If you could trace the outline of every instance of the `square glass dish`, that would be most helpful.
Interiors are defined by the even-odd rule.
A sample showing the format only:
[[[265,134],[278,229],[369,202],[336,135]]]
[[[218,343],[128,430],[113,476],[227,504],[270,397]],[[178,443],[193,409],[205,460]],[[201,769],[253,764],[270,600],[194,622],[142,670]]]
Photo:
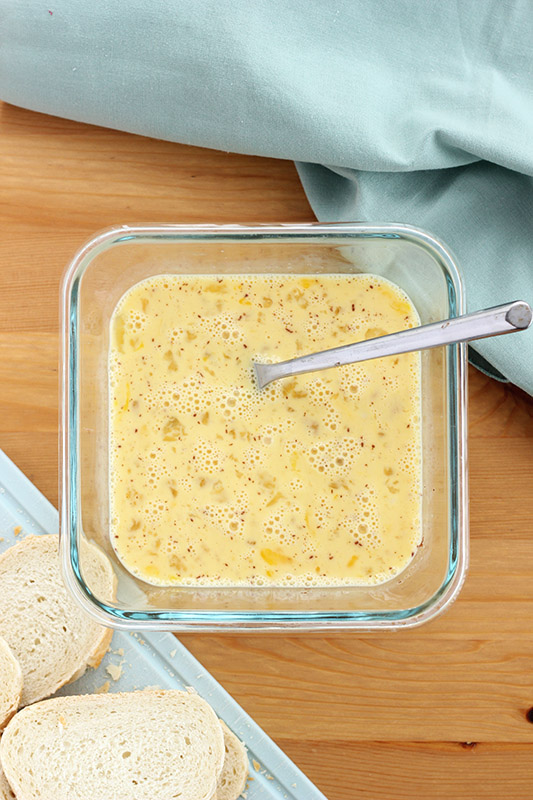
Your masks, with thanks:
[[[402,288],[412,300],[423,324],[465,313],[463,292],[457,266],[447,248],[427,233],[405,225],[346,223],[261,226],[159,225],[115,228],[99,233],[83,247],[66,270],[63,283],[61,547],[64,582],[85,609],[102,624],[122,629],[197,630],[367,630],[415,626],[434,617],[456,598],[465,576],[468,559],[466,420],[466,346],[462,344],[421,352],[422,502],[422,544],[405,570],[387,582],[375,586],[289,587],[164,587],[149,585],[127,572],[116,556],[110,541],[108,359],[111,316],[122,295],[139,281],[158,274],[369,273],[380,275]],[[95,543],[108,555],[116,576],[116,596],[100,597],[84,564],[84,539]]]

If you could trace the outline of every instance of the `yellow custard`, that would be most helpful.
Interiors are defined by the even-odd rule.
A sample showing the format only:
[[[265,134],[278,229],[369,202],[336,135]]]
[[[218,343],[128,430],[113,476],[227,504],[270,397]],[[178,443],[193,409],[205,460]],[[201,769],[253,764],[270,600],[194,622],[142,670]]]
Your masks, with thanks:
[[[252,358],[273,362],[418,325],[417,313],[407,296],[393,284],[373,275],[322,274],[306,275],[156,276],[133,286],[124,296],[113,313],[109,362],[111,536],[116,553],[129,571],[150,583],[162,585],[217,586],[283,585],[288,586],[378,584],[398,574],[411,560],[421,539],[420,501],[421,471],[419,354],[406,354],[278,381],[259,393],[253,381]]]

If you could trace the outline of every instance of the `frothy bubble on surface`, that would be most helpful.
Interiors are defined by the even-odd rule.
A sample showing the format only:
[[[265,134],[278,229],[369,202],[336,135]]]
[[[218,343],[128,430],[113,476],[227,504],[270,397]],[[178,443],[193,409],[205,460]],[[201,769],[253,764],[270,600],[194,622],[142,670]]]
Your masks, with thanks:
[[[112,453],[112,531],[120,536],[140,515],[142,524],[114,547],[130,571],[155,584],[198,586],[268,586],[375,585],[404,568],[420,537],[419,498],[420,475],[418,363],[410,354],[384,365],[376,361],[275,383],[260,393],[253,383],[251,357],[267,362],[396,330],[406,303],[385,281],[369,276],[322,277],[323,286],[308,277],[270,276],[232,276],[205,278],[163,276],[146,281],[123,298],[116,310],[124,319],[123,349],[109,353],[111,419],[116,428]],[[383,509],[396,521],[399,501],[416,509],[402,531],[402,545],[392,544]],[[394,320],[381,310],[370,290],[372,281],[396,308]],[[152,574],[143,573],[141,535],[149,542]],[[395,444],[396,418],[410,420],[411,432]],[[349,298],[345,279],[354,281]]]

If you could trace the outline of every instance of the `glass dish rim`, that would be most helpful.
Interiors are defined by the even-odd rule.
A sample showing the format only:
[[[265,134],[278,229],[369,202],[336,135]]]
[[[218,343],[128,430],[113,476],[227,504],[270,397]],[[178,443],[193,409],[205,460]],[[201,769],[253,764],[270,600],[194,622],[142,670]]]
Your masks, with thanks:
[[[76,399],[76,380],[78,364],[77,315],[79,282],[91,260],[103,250],[134,239],[148,241],[274,241],[325,240],[337,237],[360,239],[400,239],[414,242],[432,255],[441,265],[447,281],[452,316],[465,313],[464,289],[455,259],[446,245],[429,233],[407,224],[344,222],[336,223],[225,224],[150,224],[113,226],[96,233],[81,247],[64,272],[61,288],[62,357],[60,373],[61,388],[60,455],[60,542],[62,574],[66,585],[83,608],[101,624],[124,630],[222,631],[266,631],[293,630],[304,632],[326,630],[372,630],[415,627],[435,617],[455,600],[463,584],[468,566],[468,523],[466,429],[467,350],[465,344],[450,346],[447,370],[450,413],[449,439],[451,536],[446,577],[437,591],[421,605],[398,611],[254,611],[203,610],[141,611],[125,610],[99,601],[85,584],[81,575],[78,548],[78,466],[76,457],[78,437],[78,411]]]

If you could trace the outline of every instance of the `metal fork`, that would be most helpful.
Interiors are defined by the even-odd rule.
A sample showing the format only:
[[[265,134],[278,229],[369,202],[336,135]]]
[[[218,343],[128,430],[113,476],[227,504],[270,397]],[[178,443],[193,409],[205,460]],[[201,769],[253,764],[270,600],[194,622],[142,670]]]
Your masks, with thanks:
[[[456,317],[356,343],[346,345],[272,364],[253,362],[254,372],[260,389],[281,378],[322,370],[381,357],[421,350],[526,330],[530,325],[532,318],[532,309],[524,300],[510,303]]]

